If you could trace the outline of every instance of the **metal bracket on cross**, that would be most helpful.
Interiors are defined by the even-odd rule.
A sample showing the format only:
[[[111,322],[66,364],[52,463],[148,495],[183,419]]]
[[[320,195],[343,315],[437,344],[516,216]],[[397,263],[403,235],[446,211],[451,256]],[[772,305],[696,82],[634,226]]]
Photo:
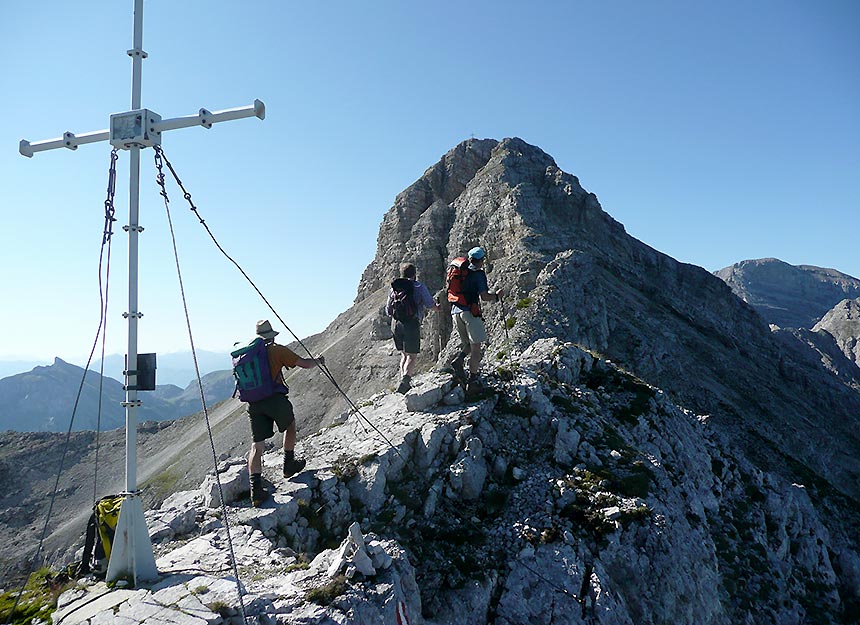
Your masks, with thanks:
[[[109,129],[77,135],[69,131],[59,138],[33,142],[21,140],[18,151],[24,156],[31,157],[38,152],[59,148],[75,149],[84,144],[107,141],[116,148],[130,150],[129,223],[123,228],[129,234],[128,268],[128,312],[124,314],[128,321],[128,343],[127,362],[136,363],[138,356],[137,348],[138,322],[143,315],[138,310],[138,238],[143,229],[138,222],[139,208],[140,150],[161,145],[162,132],[194,126],[209,128],[216,123],[250,117],[265,118],[265,105],[259,100],[248,106],[212,112],[202,108],[194,115],[163,120],[159,114],[141,106],[141,84],[142,62],[148,55],[142,48],[143,32],[143,0],[134,0],[134,20],[133,49],[126,51],[132,60],[132,87],[131,110],[110,115]],[[121,404],[126,410],[126,487],[116,529],[106,578],[108,582],[124,579],[134,582],[157,579],[158,573],[137,487],[137,409],[142,405],[138,396],[137,371],[129,369],[126,373],[126,398]]]

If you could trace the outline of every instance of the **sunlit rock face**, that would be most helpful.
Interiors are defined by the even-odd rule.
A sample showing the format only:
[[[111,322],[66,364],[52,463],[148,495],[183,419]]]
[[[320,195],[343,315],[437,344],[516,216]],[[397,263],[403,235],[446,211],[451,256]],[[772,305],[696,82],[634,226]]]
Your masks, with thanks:
[[[112,592],[98,599],[129,625],[145,625],[154,614],[165,623],[241,623],[324,624],[417,623],[671,623],[804,622],[842,623],[856,605],[860,565],[855,536],[828,524],[813,498],[816,486],[791,482],[755,466],[703,416],[678,406],[661,390],[579,346],[554,339],[538,339],[512,361],[486,376],[487,392],[469,401],[450,399],[455,380],[445,373],[420,374],[408,394],[375,394],[341,423],[302,439],[298,451],[310,461],[306,470],[287,481],[281,476],[278,450],[264,456],[264,474],[274,494],[259,508],[249,507],[244,459],[228,459],[195,490],[177,493],[146,515],[162,578],[139,589]],[[89,607],[107,587],[90,579],[60,597],[63,622],[97,624],[99,618]],[[241,602],[233,571],[238,571],[243,591]],[[212,494],[224,493],[224,507]]]
[[[678,262],[628,235],[591,194],[540,149],[516,139],[467,141],[454,148],[397,198],[380,226],[376,256],[362,274],[354,304],[319,334],[302,341],[314,354],[323,353],[337,387],[313,369],[289,372],[306,470],[284,481],[276,448],[264,457],[264,474],[274,494],[259,510],[249,507],[242,452],[248,437],[245,407],[231,399],[217,407],[216,449],[242,449],[219,458],[217,475],[206,443],[169,454],[150,447],[150,474],[176,476],[172,492],[152,502],[147,517],[162,578],[155,587],[136,589],[112,607],[132,625],[145,623],[143,609],[170,609],[169,623],[181,605],[204,623],[239,623],[243,612],[263,623],[391,623],[468,624],[575,623],[841,623],[857,617],[860,586],[858,551],[860,480],[860,395],[856,381],[822,359],[849,361],[840,350],[770,326],[720,278],[699,267]],[[506,299],[483,306],[490,339],[483,361],[484,392],[469,395],[441,368],[456,347],[448,312],[430,313],[423,323],[420,368],[407,395],[396,394],[398,359],[381,309],[400,262],[413,262],[432,292],[442,292],[447,263],[477,244],[487,249],[490,288],[504,288]],[[207,432],[179,420],[158,435],[203,442]],[[87,598],[67,595],[70,613]],[[247,594],[238,600],[235,572]]]

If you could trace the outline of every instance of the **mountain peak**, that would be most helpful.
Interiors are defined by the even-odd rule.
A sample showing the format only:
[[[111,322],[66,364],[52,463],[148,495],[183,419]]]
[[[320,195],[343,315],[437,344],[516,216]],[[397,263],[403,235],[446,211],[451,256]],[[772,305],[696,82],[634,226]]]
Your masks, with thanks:
[[[850,379],[841,379],[823,368],[803,342],[784,343],[752,308],[737,298],[723,280],[700,267],[681,263],[634,238],[602,208],[596,196],[584,189],[577,177],[558,168],[550,155],[518,138],[498,140],[474,139],[459,143],[398,196],[381,222],[376,255],[362,275],[354,305],[340,316],[311,345],[325,346],[328,366],[350,385],[347,391],[364,395],[385,389],[397,375],[397,363],[391,352],[389,321],[379,311],[402,261],[416,264],[419,279],[444,300],[444,280],[448,262],[478,244],[488,250],[487,274],[491,289],[502,288],[508,295],[504,303],[485,305],[483,312],[491,346],[486,351],[484,365],[490,368],[539,339],[550,337],[579,344],[614,361],[648,382],[664,389],[690,408],[712,416],[727,431],[747,444],[751,453],[761,453],[761,439],[775,442],[778,453],[797,458],[859,496],[860,488],[844,476],[860,474],[856,464],[837,451],[847,439],[860,446],[853,424],[859,401]],[[423,323],[419,371],[445,364],[459,346],[449,314],[429,314]],[[329,424],[343,409],[338,398],[328,399],[324,381],[307,380],[308,397],[296,393],[298,411],[324,416],[322,424]],[[786,378],[808,391],[786,393]],[[773,267],[785,265],[777,259],[746,264]],[[781,423],[791,423],[792,436],[785,436]],[[750,402],[751,388],[756,389],[756,402]],[[353,363],[363,363],[358,376]]]
[[[860,298],[854,299],[845,299],[838,303],[820,319],[812,329],[815,332],[825,332],[832,336],[838,347],[847,358],[860,368]]]
[[[742,261],[713,273],[726,282],[735,294],[756,309],[767,322],[786,328],[812,328],[824,314],[843,299],[860,297],[860,280],[831,268],[823,268],[811,265],[792,265],[776,258],[764,258]]]
[[[477,244],[486,248],[492,260],[508,259],[526,265],[537,259],[544,264],[550,259],[545,255],[566,247],[562,241],[579,230],[591,244],[602,244],[624,229],[602,211],[596,197],[583,189],[576,177],[562,172],[549,154],[517,137],[500,140],[470,139],[458,144],[397,197],[394,204],[384,217],[378,235],[376,257],[363,272],[355,302],[361,301],[396,277],[399,263],[414,262],[422,279],[433,291],[442,288],[447,263]]]

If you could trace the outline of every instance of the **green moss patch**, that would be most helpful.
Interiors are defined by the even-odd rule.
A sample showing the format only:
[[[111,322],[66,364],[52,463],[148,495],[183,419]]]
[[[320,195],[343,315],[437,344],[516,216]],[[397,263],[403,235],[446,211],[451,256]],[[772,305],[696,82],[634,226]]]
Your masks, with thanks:
[[[5,619],[3,624],[14,625],[30,625],[34,619],[51,622],[51,614],[55,611],[58,596],[74,583],[63,573],[55,574],[48,568],[42,568],[33,573],[28,580],[17,606],[12,610],[21,591],[20,587],[0,594],[0,618]]]
[[[346,576],[339,575],[323,586],[312,589],[305,595],[305,600],[324,606],[330,605],[338,597],[344,594],[348,587]]]
[[[516,309],[521,310],[530,307],[534,300],[530,297],[525,297],[516,302]]]
[[[143,488],[146,495],[147,501],[162,501],[170,495],[178,490],[178,485],[181,477],[175,468],[169,467],[151,478],[144,483]]]

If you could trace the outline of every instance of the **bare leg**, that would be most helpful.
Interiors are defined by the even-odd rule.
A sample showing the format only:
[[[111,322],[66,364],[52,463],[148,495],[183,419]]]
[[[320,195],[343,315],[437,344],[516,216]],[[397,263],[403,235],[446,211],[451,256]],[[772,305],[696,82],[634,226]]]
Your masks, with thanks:
[[[469,370],[471,375],[476,375],[479,369],[482,356],[481,344],[479,342],[475,344],[471,344],[471,348],[469,360]]]
[[[414,373],[417,361],[418,355],[419,354],[407,353],[404,352],[404,359],[403,363],[401,367],[401,371],[402,375],[411,377]]]
[[[248,462],[249,474],[260,474],[262,471],[262,457],[265,447],[265,442],[260,442],[258,443],[252,443],[251,450],[249,454]]]
[[[284,432],[283,437],[283,448],[285,452],[290,451],[294,451],[296,443],[296,426],[294,420],[287,428]]]

